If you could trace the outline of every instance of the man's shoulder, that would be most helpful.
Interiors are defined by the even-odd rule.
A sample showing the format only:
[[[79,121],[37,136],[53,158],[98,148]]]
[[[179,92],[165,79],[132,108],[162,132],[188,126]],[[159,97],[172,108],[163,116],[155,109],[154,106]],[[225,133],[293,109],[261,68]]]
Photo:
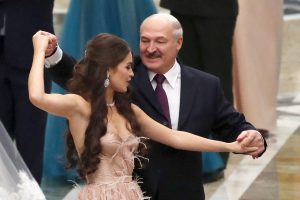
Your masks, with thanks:
[[[134,63],[133,70],[135,73],[140,69],[144,67],[145,67],[139,55],[135,55],[133,59]]]
[[[218,80],[218,77],[214,75],[198,69],[193,67],[182,64],[180,64],[182,73],[186,73],[190,75],[195,76],[198,80],[198,78],[202,80],[204,79],[205,80],[209,80],[213,81],[214,79],[214,81]]]
[[[134,66],[137,66],[142,64],[142,61],[139,55],[134,55],[133,59],[134,61]]]

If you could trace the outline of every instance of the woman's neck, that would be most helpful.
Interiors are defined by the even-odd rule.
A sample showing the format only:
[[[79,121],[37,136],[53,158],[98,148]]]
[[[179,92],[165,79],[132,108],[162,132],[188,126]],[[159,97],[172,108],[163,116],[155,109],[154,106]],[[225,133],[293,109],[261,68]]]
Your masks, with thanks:
[[[114,96],[114,92],[112,91],[108,88],[107,88],[105,96],[105,98],[107,106],[111,107],[115,105]]]

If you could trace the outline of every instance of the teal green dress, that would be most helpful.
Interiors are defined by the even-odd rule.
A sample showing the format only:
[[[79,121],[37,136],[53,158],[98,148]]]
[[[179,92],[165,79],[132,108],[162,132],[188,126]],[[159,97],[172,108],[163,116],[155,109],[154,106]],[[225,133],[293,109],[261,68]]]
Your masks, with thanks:
[[[134,53],[138,55],[139,49],[139,27],[142,21],[149,15],[156,13],[156,8],[152,0],[71,0],[68,12],[65,18],[59,43],[61,48],[67,53],[78,59],[82,57],[87,41],[97,34],[106,32],[114,34],[126,40],[130,45]],[[65,155],[66,151],[64,135],[66,130],[66,123],[65,119],[49,115],[47,123],[44,156],[44,166],[43,179],[44,185],[49,181],[53,182],[69,180],[74,180],[77,175],[75,171],[66,171],[64,167],[66,163],[66,159]],[[53,83],[52,88],[52,93],[65,93],[65,91],[57,85]]]

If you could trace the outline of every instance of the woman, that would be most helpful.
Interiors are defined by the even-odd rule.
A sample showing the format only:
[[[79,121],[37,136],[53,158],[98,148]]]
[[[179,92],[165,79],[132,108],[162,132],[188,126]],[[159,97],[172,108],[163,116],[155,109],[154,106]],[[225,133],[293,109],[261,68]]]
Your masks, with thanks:
[[[244,148],[238,142],[228,143],[206,139],[186,132],[172,130],[158,123],[150,118],[138,107],[130,102],[128,98],[128,86],[133,74],[132,68],[133,62],[131,50],[126,42],[116,36],[108,34],[99,34],[88,43],[84,57],[75,67],[74,73],[69,85],[69,90],[72,94],[61,95],[57,94],[46,94],[43,85],[43,75],[45,55],[50,37],[40,30],[33,36],[34,52],[33,62],[28,82],[30,101],[39,108],[55,115],[67,118],[70,130],[67,135],[68,157],[71,166],[77,166],[79,174],[87,183],[80,193],[79,199],[127,199],[145,199],[136,181],[131,179],[134,166],[134,158],[139,157],[138,152],[142,149],[137,146],[143,146],[141,139],[146,137],[175,148],[193,151],[212,151],[227,152],[231,151],[241,153],[256,150],[256,148]]]
[[[85,47],[87,41],[99,33],[110,33],[118,36],[126,40],[130,45],[137,56],[139,52],[139,27],[143,20],[150,15],[156,13],[156,8],[154,2],[151,0],[95,0],[71,0],[69,6],[67,14],[64,19],[64,22],[60,36],[60,47],[66,52],[78,60],[82,57]],[[66,124],[65,119],[51,115],[48,115],[45,144],[44,155],[43,185],[45,190],[51,190],[48,188],[53,188],[54,192],[50,193],[57,193],[58,188],[54,185],[66,185],[65,179],[74,180],[76,175],[72,169],[67,171],[64,169],[65,161],[63,152],[65,152],[65,146],[62,139],[66,129]],[[65,93],[65,91],[56,84],[52,82],[52,93]]]

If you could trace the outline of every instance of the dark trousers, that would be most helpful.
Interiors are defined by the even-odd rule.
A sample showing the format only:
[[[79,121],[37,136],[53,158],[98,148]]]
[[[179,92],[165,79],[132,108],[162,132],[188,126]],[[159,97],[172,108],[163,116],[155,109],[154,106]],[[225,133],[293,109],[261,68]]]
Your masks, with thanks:
[[[215,75],[219,77],[221,81],[227,99],[232,102],[233,101],[232,88],[232,43],[236,20],[236,17],[220,18],[209,18],[193,16],[186,16],[171,12],[181,23],[183,30],[184,40],[183,45],[179,53],[180,60],[185,64]]]
[[[232,82],[232,61],[233,63],[232,52],[233,37],[236,21],[236,17],[228,17],[224,18],[216,17],[203,17],[182,15],[177,13],[172,12],[170,13],[179,20],[183,29],[184,40],[183,45],[179,53],[180,60],[185,64],[215,75],[220,78],[226,98],[231,102],[233,102]],[[224,162],[225,168],[230,153],[221,153],[221,156]]]
[[[30,68],[18,68],[15,66],[11,66],[7,64],[1,52],[0,63],[0,118],[11,137],[15,140],[18,149],[21,155],[32,174],[39,183],[41,182],[43,157],[44,137],[47,114],[31,104],[28,97],[28,90],[27,81]],[[47,91],[50,91],[50,81],[47,77],[45,87]],[[0,48],[2,52],[4,48]]]

